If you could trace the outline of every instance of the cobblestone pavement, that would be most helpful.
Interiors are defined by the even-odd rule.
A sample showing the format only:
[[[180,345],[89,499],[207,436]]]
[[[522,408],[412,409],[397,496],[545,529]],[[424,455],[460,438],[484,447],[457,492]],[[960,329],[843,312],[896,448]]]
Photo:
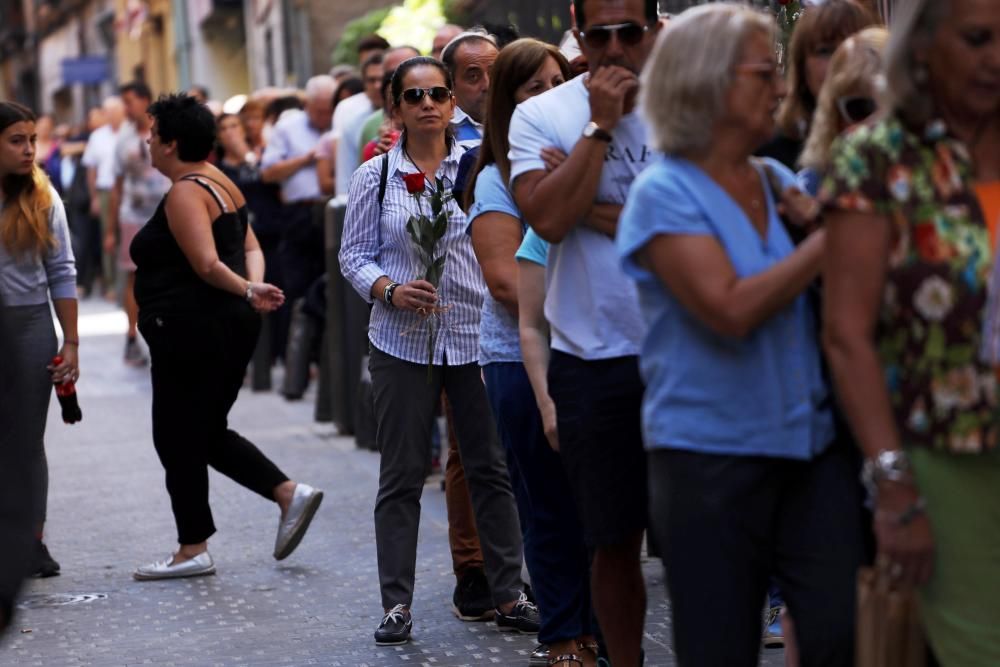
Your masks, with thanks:
[[[151,443],[149,369],[129,369],[122,364],[124,317],[95,300],[82,303],[82,379],[77,387],[85,420],[72,427],[62,424],[54,400],[46,439],[51,478],[47,543],[62,567],[62,576],[28,582],[14,628],[0,647],[0,664],[37,667],[153,665],[324,665],[335,667],[527,665],[534,638],[499,633],[492,623],[461,623],[449,612],[452,587],[444,497],[436,483],[425,488],[414,610],[414,642],[399,648],[375,648],[371,635],[380,619],[372,513],[378,473],[378,455],[356,449],[352,439],[337,436],[331,426],[314,423],[311,392],[304,401],[289,403],[273,393],[243,392],[232,413],[231,425],[256,443],[291,477],[325,489],[324,503],[303,543],[289,559],[276,563],[271,555],[278,516],[277,507],[212,471],[212,506],[219,531],[209,543],[219,574],[199,579],[140,583],[130,577],[136,565],[166,556],[174,545],[175,531],[161,468]],[[645,642],[647,665],[670,665],[668,616],[659,561],[651,558],[644,564],[650,597]],[[781,652],[769,651],[762,665],[781,665]]]

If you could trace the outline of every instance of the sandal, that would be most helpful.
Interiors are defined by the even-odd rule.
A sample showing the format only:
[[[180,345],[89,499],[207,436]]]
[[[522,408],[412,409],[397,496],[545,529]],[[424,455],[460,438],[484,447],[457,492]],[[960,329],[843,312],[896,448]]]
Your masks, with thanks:
[[[577,654],[561,654],[560,655],[550,658],[547,663],[549,667],[553,667],[562,663],[566,663],[578,665],[584,667],[585,663]]]

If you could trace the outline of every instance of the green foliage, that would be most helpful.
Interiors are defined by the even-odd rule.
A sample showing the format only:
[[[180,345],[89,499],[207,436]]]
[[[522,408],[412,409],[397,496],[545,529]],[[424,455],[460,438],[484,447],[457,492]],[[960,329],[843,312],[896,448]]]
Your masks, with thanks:
[[[468,0],[442,0],[442,10],[447,22],[459,25],[468,25],[471,19],[471,7],[473,3]]]
[[[357,61],[357,45],[362,38],[374,33],[378,30],[391,10],[390,6],[385,8],[372,10],[360,17],[351,21],[346,24],[340,40],[332,53],[332,61],[334,65],[341,64],[360,65]]]

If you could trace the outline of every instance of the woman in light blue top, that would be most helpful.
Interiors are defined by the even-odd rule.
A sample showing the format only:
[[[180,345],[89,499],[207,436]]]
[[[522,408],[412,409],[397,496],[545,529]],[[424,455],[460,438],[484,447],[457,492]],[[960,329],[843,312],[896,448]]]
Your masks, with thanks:
[[[503,48],[492,68],[484,137],[479,159],[470,182],[469,233],[489,291],[484,300],[480,329],[480,359],[492,409],[503,442],[522,527],[525,560],[529,571],[541,618],[538,642],[548,646],[548,659],[580,655],[581,645],[594,646],[590,622],[588,558],[571,493],[559,455],[549,446],[522,359],[518,328],[518,266],[515,256],[524,235],[525,223],[506,186],[510,173],[508,131],[515,105],[563,83],[570,75],[568,63],[555,47],[533,39],[520,39]],[[569,665],[568,657],[549,664]],[[596,653],[588,658],[596,662]]]
[[[794,619],[803,664],[848,665],[853,663],[854,576],[862,554],[859,489],[849,448],[836,445],[830,391],[823,379],[815,315],[803,292],[820,272],[825,232],[816,231],[795,248],[779,217],[779,207],[797,220],[801,194],[793,194],[794,175],[775,162],[755,163],[749,155],[774,131],[773,112],[785,90],[773,52],[774,22],[760,13],[733,4],[714,4],[687,11],[666,30],[643,74],[643,106],[657,147],[667,156],[635,180],[616,240],[627,272],[636,279],[649,330],[640,358],[647,387],[643,407],[644,436],[649,450],[650,522],[664,556],[678,663],[694,665],[756,665],[760,642],[760,613],[770,576],[778,582]],[[784,192],[772,192],[767,170],[783,183]]]
[[[52,576],[59,573],[59,565],[50,557],[41,537],[46,516],[48,473],[43,441],[53,383],[74,382],[79,378],[78,353],[76,272],[65,211],[62,202],[42,170],[34,162],[36,151],[35,115],[29,109],[14,103],[0,102],[0,305],[0,318],[18,353],[5,353],[2,363],[11,365],[10,376],[18,383],[10,395],[18,397],[18,405],[0,405],[0,432],[11,433],[16,422],[24,436],[16,441],[27,448],[21,457],[30,467],[22,473],[32,478],[35,499],[26,499],[25,506],[35,508],[36,543],[31,572],[40,576]],[[50,297],[63,332],[63,345],[58,347],[49,304]],[[52,363],[57,351],[62,360],[59,364]]]

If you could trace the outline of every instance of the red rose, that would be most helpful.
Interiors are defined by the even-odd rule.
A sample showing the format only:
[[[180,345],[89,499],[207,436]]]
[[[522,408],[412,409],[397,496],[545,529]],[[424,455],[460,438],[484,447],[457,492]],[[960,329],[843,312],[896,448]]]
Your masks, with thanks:
[[[413,194],[418,194],[424,191],[425,184],[425,174],[417,172],[419,173],[405,174],[403,177],[408,193]]]

